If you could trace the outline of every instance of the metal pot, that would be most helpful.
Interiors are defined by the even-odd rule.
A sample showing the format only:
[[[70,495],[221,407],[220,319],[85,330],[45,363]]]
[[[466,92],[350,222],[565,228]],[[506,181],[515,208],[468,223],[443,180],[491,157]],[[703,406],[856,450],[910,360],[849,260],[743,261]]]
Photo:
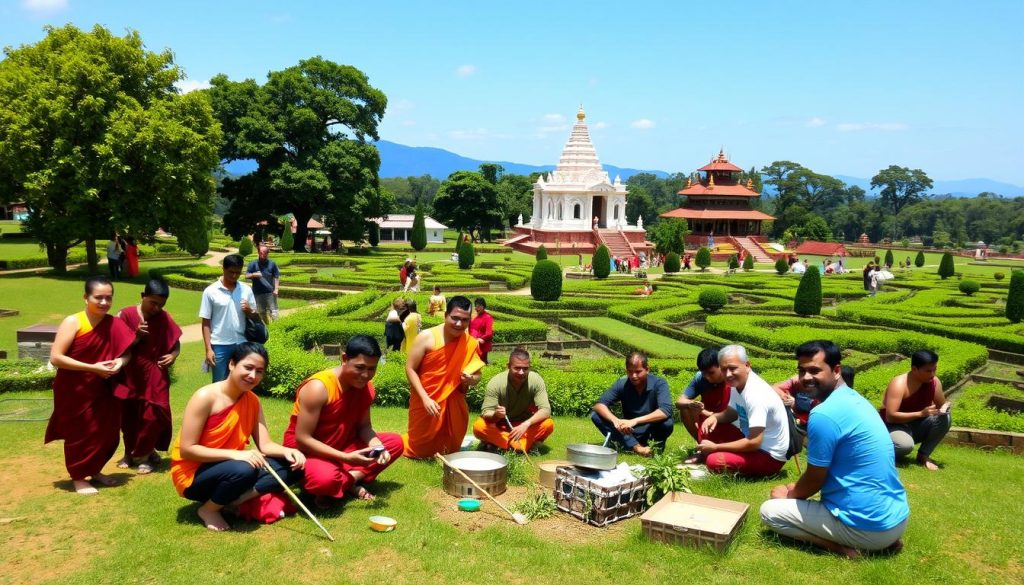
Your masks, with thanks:
[[[488,491],[492,495],[498,495],[506,492],[507,482],[507,460],[500,455],[479,451],[468,451],[449,454],[444,457],[449,461],[443,467],[442,485],[445,491],[450,495],[461,498],[478,498],[483,495],[469,482],[449,466],[457,466],[483,489]],[[493,461],[498,467],[484,470],[466,468],[461,466],[459,462],[467,459]]]
[[[618,453],[613,449],[596,445],[586,444],[571,444],[567,446],[567,458],[571,464],[580,467],[599,470],[609,470],[614,469],[617,465],[617,457]]]

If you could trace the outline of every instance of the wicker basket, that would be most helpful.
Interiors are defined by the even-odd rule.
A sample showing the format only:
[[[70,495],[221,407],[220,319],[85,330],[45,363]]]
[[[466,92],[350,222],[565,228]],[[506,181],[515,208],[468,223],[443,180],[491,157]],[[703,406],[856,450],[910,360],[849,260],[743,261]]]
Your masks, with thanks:
[[[652,539],[672,544],[700,547],[707,546],[720,551],[726,549],[741,527],[749,508],[749,504],[679,492],[671,492],[654,504],[641,518],[643,532]]]
[[[594,526],[601,527],[620,520],[643,513],[647,509],[646,494],[650,481],[645,478],[622,483],[611,487],[603,486],[579,475],[579,471],[574,467],[558,467],[556,472],[555,493],[556,505],[558,509]]]

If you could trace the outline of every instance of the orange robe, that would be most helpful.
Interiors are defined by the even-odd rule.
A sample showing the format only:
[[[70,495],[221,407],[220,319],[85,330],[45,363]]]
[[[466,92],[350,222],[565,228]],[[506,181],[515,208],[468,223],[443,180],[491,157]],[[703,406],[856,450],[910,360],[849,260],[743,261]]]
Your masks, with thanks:
[[[480,440],[506,450],[520,450],[529,451],[538,442],[543,441],[553,433],[554,427],[553,419],[548,418],[530,427],[517,444],[512,445],[509,440],[510,428],[504,420],[489,422],[482,417],[478,417],[474,423],[473,428],[474,436]]]
[[[466,332],[456,341],[446,344],[444,338],[444,323],[429,330],[433,339],[433,348],[424,355],[417,372],[423,387],[429,397],[440,405],[440,414],[434,418],[428,414],[418,394],[411,391],[407,433],[402,436],[406,458],[428,458],[437,453],[447,454],[459,450],[467,430],[469,415],[464,391],[461,387],[462,372],[475,373],[485,365],[478,355],[478,342]]]
[[[247,391],[232,405],[208,417],[199,441],[200,445],[216,449],[245,450],[258,421],[260,408],[259,400],[251,391]],[[184,491],[192,485],[197,470],[203,463],[182,458],[180,450],[180,434],[172,446],[171,455],[171,476],[173,484],[180,495],[184,496]]]

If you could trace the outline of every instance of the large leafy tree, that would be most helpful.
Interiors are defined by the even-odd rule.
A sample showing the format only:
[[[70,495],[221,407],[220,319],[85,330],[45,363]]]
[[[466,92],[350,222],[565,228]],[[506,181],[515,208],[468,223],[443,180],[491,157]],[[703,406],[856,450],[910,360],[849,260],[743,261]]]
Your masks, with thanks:
[[[639,217],[644,218],[644,224],[649,226],[655,224],[659,219],[657,204],[644,187],[631,185],[627,187],[628,194],[625,212],[627,223],[635,226]]]
[[[145,238],[161,227],[177,234],[180,246],[193,252],[205,252],[214,187],[213,172],[222,135],[207,101],[200,95],[179,95],[172,85],[184,77],[168,49],[160,53],[147,51],[139,34],[131,30],[120,38],[99,25],[87,32],[70,25],[59,28],[48,27],[46,38],[33,45],[5,49],[6,58],[0,62],[0,185],[4,185],[7,198],[24,201],[30,212],[26,228],[45,245],[50,266],[64,272],[69,248],[85,241],[91,270],[97,266],[96,240],[109,238],[115,231]]]
[[[661,254],[666,254],[671,253],[682,254],[684,250],[685,238],[688,232],[686,219],[671,218],[660,220],[652,229],[648,230],[648,234],[655,246],[655,251]]]
[[[509,174],[504,174],[497,183],[497,200],[502,217],[502,221],[507,223],[510,227],[516,225],[519,214],[523,215],[524,223],[529,221],[532,215],[533,195],[533,183],[528,176]]]
[[[224,74],[213,77],[208,95],[224,128],[226,141],[220,156],[225,160],[255,159],[259,167],[249,175],[223,181],[222,194],[234,203],[225,218],[225,227],[234,237],[251,231],[257,222],[276,214],[293,213],[297,223],[293,250],[303,251],[308,231],[307,223],[314,214],[322,214],[337,237],[361,240],[368,217],[385,217],[393,200],[381,195],[379,181],[379,152],[367,139],[378,140],[377,128],[386,108],[386,95],[370,85],[365,74],[356,68],[314,56],[284,70],[270,72],[266,83],[260,87],[253,79],[233,83]]]
[[[898,214],[902,208],[911,203],[920,200],[923,193],[932,188],[934,182],[921,170],[891,165],[886,169],[882,170],[872,178],[871,185],[872,189],[881,188],[880,195],[882,200],[890,206],[894,212]]]
[[[479,172],[467,171],[455,171],[445,180],[435,195],[433,205],[435,218],[462,232],[482,234],[486,230],[499,226],[502,220],[501,210],[498,205],[496,187]]]

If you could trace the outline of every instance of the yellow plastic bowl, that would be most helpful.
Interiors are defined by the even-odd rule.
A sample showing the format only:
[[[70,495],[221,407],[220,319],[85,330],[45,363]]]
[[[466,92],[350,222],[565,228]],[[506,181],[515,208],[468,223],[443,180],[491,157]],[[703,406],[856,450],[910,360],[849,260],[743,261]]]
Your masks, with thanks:
[[[393,530],[397,525],[397,521],[392,518],[384,516],[371,516],[369,519],[370,528],[378,532],[387,532]]]

